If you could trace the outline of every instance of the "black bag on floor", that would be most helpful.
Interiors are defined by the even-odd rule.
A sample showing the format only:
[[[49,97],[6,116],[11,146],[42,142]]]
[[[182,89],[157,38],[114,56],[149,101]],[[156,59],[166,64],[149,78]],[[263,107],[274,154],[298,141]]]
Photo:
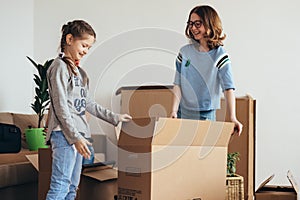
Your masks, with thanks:
[[[21,133],[20,128],[17,127],[17,126],[10,124],[6,124],[0,123],[0,153],[18,153],[21,149]]]

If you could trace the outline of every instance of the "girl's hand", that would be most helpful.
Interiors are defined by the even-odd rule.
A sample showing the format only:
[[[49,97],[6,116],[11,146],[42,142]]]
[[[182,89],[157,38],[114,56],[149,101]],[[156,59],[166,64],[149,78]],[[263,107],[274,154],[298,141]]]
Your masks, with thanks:
[[[84,138],[83,138],[81,139],[75,143],[74,142],[75,147],[78,152],[79,153],[86,159],[90,159],[91,153],[89,150],[88,146],[86,145],[93,145],[89,142]]]
[[[126,114],[120,114],[119,117],[119,121],[124,122],[129,122],[132,118],[130,115]]]

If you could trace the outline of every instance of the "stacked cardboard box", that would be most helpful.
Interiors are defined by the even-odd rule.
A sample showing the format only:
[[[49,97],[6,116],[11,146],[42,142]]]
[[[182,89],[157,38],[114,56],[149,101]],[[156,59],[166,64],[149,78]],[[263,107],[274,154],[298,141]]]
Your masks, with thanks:
[[[151,117],[168,117],[172,110],[173,93],[172,90],[173,86],[168,85],[166,86],[156,85],[158,86],[152,85],[147,86],[128,86],[119,88],[116,92],[116,96],[117,95],[121,94],[121,113],[127,113],[136,118]]]
[[[254,196],[255,184],[255,140],[256,104],[256,100],[252,98],[253,97],[249,96],[239,97],[236,98],[236,114],[238,119],[243,125],[243,130],[241,136],[234,135],[229,143],[228,148],[228,152],[240,152],[240,161],[237,162],[237,169],[236,173],[244,177],[244,188],[245,196],[244,194],[245,199],[252,200]],[[217,111],[217,121],[229,121],[226,115],[226,104],[224,98],[221,101],[221,109]]]

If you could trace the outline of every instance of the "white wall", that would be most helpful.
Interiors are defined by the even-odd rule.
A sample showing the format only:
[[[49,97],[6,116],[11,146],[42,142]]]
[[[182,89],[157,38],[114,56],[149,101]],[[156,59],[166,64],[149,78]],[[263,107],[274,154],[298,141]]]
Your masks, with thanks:
[[[274,1],[270,0],[258,1],[235,0],[229,1],[200,1],[192,0],[182,1],[160,0],[146,1],[134,0],[120,1],[88,0],[83,2],[78,0],[53,1],[35,0],[33,14],[31,1],[16,16],[6,10],[2,19],[7,18],[8,27],[5,31],[14,30],[12,34],[8,33],[1,38],[4,42],[1,55],[7,59],[1,74],[1,92],[5,94],[1,99],[0,110],[10,110],[24,112],[30,101],[29,94],[17,85],[9,84],[13,91],[19,91],[19,98],[13,97],[7,86],[11,81],[10,76],[18,77],[18,84],[27,85],[25,90],[29,92],[31,74],[23,69],[29,63],[23,58],[34,49],[34,57],[37,61],[42,62],[51,57],[56,56],[60,37],[60,29],[63,23],[76,18],[86,19],[97,31],[97,41],[89,55],[82,63],[90,75],[92,89],[91,91],[99,103],[119,113],[119,98],[113,94],[120,85],[147,84],[151,83],[162,84],[171,84],[174,72],[174,59],[179,47],[186,42],[184,35],[184,29],[190,9],[196,5],[206,3],[212,5],[218,10],[223,22],[224,30],[228,36],[225,42],[225,47],[231,56],[237,89],[235,93],[239,96],[249,93],[257,100],[256,173],[256,186],[272,173],[276,174],[273,184],[289,184],[286,178],[286,173],[288,169],[292,170],[300,183],[300,162],[297,158],[300,148],[298,144],[300,137],[298,133],[298,125],[300,106],[298,102],[299,92],[295,86],[299,85],[300,79],[296,77],[299,72],[299,65],[296,59],[300,40],[297,34],[300,30],[298,21],[300,14],[297,10],[300,5],[299,0],[281,1]],[[104,132],[114,139],[113,127],[97,120],[93,120],[93,132]],[[24,32],[25,25],[31,30],[34,24],[34,36],[33,47],[31,31]],[[9,10],[13,8],[13,3],[9,3]],[[20,50],[20,46],[22,51],[15,55],[15,51]],[[111,158],[116,155],[112,152]],[[25,42],[27,45],[19,45]]]
[[[20,1],[16,0],[2,0],[0,9],[1,27],[0,35],[1,47],[0,53],[1,57],[0,89],[1,96],[0,101],[0,112],[14,112],[31,113],[30,103],[31,103],[33,95],[33,76],[34,68],[27,60],[26,55],[30,56],[33,55],[33,1],[31,0]]]

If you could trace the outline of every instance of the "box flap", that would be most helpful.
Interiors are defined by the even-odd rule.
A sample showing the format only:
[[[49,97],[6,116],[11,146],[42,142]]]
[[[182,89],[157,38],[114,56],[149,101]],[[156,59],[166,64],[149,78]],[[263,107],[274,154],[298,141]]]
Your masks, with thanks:
[[[300,199],[300,196],[298,195],[299,193],[299,186],[294,177],[291,171],[289,170],[288,169],[287,176],[287,177],[291,184],[295,190],[297,194],[298,199]]]
[[[110,168],[106,168],[108,169],[97,170],[93,171],[83,172],[82,175],[90,177],[100,181],[103,181],[117,179],[117,173],[118,173],[116,169]]]
[[[148,146],[152,145],[185,146],[218,146],[227,147],[232,132],[235,124],[227,122],[216,122],[200,120],[174,119],[172,118],[135,118],[130,122],[123,124],[120,137],[118,142],[119,146]]]
[[[118,89],[115,94],[118,95],[120,94],[122,90],[147,90],[162,89],[172,89],[173,87],[173,85],[146,85],[142,86],[124,86]]]
[[[274,178],[275,174],[273,174],[264,181],[260,184],[257,190],[258,191],[261,189]]]
[[[133,118],[130,122],[122,124],[121,132],[119,137],[118,144],[118,145],[123,147],[126,146],[128,147],[133,146],[149,147],[151,143],[155,125],[157,119],[153,118]],[[148,152],[149,148],[144,149],[143,147],[142,151],[144,152]]]
[[[35,168],[38,172],[39,170],[39,169],[38,165],[39,167],[38,162],[38,154],[33,154],[29,155],[26,155],[26,157],[31,163]]]
[[[100,170],[102,169],[113,168],[116,163],[116,162],[112,160],[112,161],[95,162],[90,164],[83,164],[82,166],[82,170],[83,172],[94,171]]]
[[[176,119],[168,118],[159,118],[156,123],[154,133],[154,137],[152,143],[154,145],[159,145],[180,146],[218,146],[227,147],[230,137],[234,127],[233,123],[223,122],[218,122],[199,120]]]

